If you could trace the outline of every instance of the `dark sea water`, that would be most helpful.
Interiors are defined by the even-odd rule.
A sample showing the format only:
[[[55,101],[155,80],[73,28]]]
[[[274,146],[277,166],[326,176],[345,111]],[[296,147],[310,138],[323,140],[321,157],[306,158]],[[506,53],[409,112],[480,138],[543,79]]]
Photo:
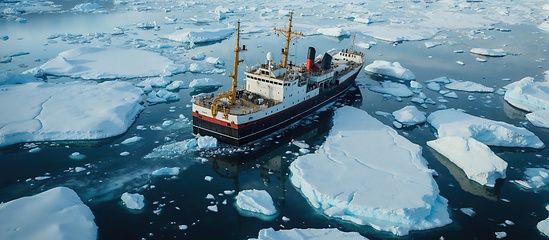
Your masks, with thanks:
[[[449,210],[453,223],[445,227],[424,231],[415,231],[405,237],[398,237],[366,227],[327,218],[309,205],[305,199],[290,183],[288,166],[299,154],[299,148],[290,143],[293,139],[305,141],[313,152],[324,141],[330,129],[333,110],[340,105],[351,105],[364,110],[391,127],[393,120],[373,114],[377,111],[392,112],[410,104],[410,98],[396,99],[369,91],[366,87],[380,84],[362,71],[356,80],[357,84],[344,98],[287,129],[240,149],[222,144],[213,150],[176,155],[169,159],[144,157],[156,147],[168,143],[192,138],[192,125],[182,125],[152,131],[150,127],[160,126],[164,120],[176,120],[180,114],[191,120],[190,102],[192,89],[183,89],[178,92],[182,100],[164,104],[148,105],[125,134],[111,138],[95,141],[61,142],[37,142],[42,151],[31,153],[29,145],[21,144],[0,148],[0,203],[39,193],[57,186],[65,186],[75,190],[94,213],[100,239],[244,239],[255,237],[260,229],[320,228],[335,227],[345,231],[356,231],[371,239],[495,239],[495,232],[505,231],[508,239],[543,239],[535,225],[549,215],[544,206],[549,203],[549,192],[545,189],[538,191],[523,191],[509,180],[524,180],[524,169],[535,167],[549,167],[549,150],[492,147],[493,151],[508,163],[507,178],[500,181],[494,189],[487,189],[469,180],[459,168],[426,146],[425,142],[435,139],[434,130],[427,124],[396,130],[402,135],[423,148],[423,155],[438,175],[435,179],[443,196],[449,200]],[[443,76],[455,79],[473,81],[497,89],[528,76],[541,80],[547,67],[549,34],[527,25],[503,25],[498,27],[512,30],[508,33],[489,28],[477,34],[490,37],[465,38],[460,30],[443,33],[457,41],[426,49],[424,42],[405,42],[396,44],[379,41],[370,49],[360,49],[366,53],[366,64],[379,60],[396,61],[413,72],[419,82]],[[171,25],[163,25],[159,31],[132,29],[127,36],[106,38],[91,38],[91,43],[75,44],[48,42],[47,36],[62,33],[83,34],[112,32],[115,27],[156,20],[160,23],[167,14],[159,11],[143,12],[115,12],[107,14],[80,14],[70,13],[25,15],[29,22],[23,24],[0,20],[0,35],[9,35],[11,40],[0,42],[0,56],[18,52],[30,52],[30,54],[14,58],[12,63],[0,64],[0,69],[18,72],[40,65],[60,52],[76,47],[106,44],[120,45],[137,38],[154,43],[160,42],[178,45],[157,38],[174,30]],[[527,113],[508,105],[499,94],[457,92],[458,99],[448,99],[447,108],[462,108],[470,114],[525,127],[536,134],[545,144],[549,144],[549,130],[532,126],[523,116]],[[273,197],[278,213],[274,219],[262,219],[240,215],[235,206],[236,192],[248,189],[264,189]],[[271,33],[244,34],[241,41],[250,48],[243,56],[246,66],[261,63],[267,52],[279,53],[283,40]],[[319,52],[350,47],[351,38],[340,39],[318,35],[299,39],[292,46],[290,60],[302,63],[308,46],[315,46]],[[177,47],[187,49],[181,58],[187,58],[201,52],[224,59],[228,72],[232,64],[233,36],[227,40],[190,49],[183,45]],[[502,48],[513,54],[500,58],[488,58],[487,62],[479,62],[467,51],[473,47]],[[132,211],[123,206],[120,197],[124,192],[137,192],[145,196],[145,207],[139,211]],[[172,80],[182,80],[188,83],[195,78],[210,77],[223,83],[221,90],[229,89],[230,81],[226,75],[186,74],[175,75]],[[178,177],[152,177],[149,173],[162,167],[182,167]],[[131,145],[119,145],[122,141],[133,136],[140,136],[144,139]],[[473,217],[463,214],[459,208],[472,208],[477,214]],[[68,157],[75,152],[85,154],[85,159],[75,160]],[[424,88],[424,93],[435,100],[440,94]],[[429,113],[437,110],[438,104],[418,109]],[[72,81],[72,79],[49,77],[50,82]],[[374,39],[359,35],[356,40],[368,42]],[[168,50],[156,50],[167,56],[177,58]],[[209,211],[207,207],[216,204],[219,212]],[[85,172],[69,171],[76,167],[85,167]],[[40,176],[52,177],[41,181],[33,179]],[[205,199],[208,194],[215,195],[215,200]],[[514,225],[503,226],[506,220],[512,221]],[[234,194],[222,194],[226,190],[235,190]],[[179,225],[187,225],[187,230],[180,230]],[[455,61],[463,61],[465,65],[458,65]],[[126,150],[130,156],[120,156]],[[212,181],[205,181],[206,176],[212,177]],[[471,94],[476,100],[467,100]],[[138,130],[141,125],[148,130]],[[136,83],[143,79],[129,80]]]

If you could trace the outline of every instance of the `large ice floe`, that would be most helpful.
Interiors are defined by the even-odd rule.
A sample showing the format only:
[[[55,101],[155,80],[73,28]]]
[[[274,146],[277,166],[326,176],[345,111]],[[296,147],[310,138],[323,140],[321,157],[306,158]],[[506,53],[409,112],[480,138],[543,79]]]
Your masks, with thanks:
[[[187,29],[183,30],[179,30],[173,33],[165,35],[164,37],[171,40],[176,41],[190,43],[202,43],[219,41],[224,39],[228,37],[234,33],[235,29]]]
[[[379,93],[392,95],[396,97],[409,97],[413,95],[413,92],[405,85],[400,83],[389,81],[384,81],[380,83],[380,86],[373,86],[369,87],[369,90],[375,92]]]
[[[457,166],[464,171],[468,178],[482,185],[489,187],[494,187],[497,179],[502,179],[506,177],[506,173],[507,163],[492,152],[488,146],[472,138],[464,138],[456,136],[449,136],[430,141],[427,142],[427,145],[446,157]]]
[[[518,81],[505,86],[507,90],[504,96],[505,100],[512,105],[523,110],[532,112],[540,110],[549,110],[549,82],[535,82],[534,78],[526,77]]]
[[[427,168],[427,162],[422,156],[422,148],[412,143],[362,110],[347,106],[336,110],[333,121],[333,126],[325,143],[313,154],[309,154],[298,157],[290,166],[292,184],[301,192],[312,206],[320,210],[327,216],[352,222],[361,225],[368,225],[378,230],[387,231],[399,236],[406,235],[413,230],[424,230],[443,226],[451,223],[447,208],[447,200],[439,194],[439,189],[432,176],[433,171]]]
[[[171,60],[156,53],[138,49],[127,49],[115,47],[81,47],[62,52],[52,59],[40,66],[26,71],[37,76],[44,75],[65,76],[73,78],[78,78],[95,80],[104,79],[129,78],[163,76],[168,76],[186,71],[185,65],[177,65]]]
[[[261,229],[258,234],[258,238],[251,238],[248,240],[286,240],[290,239],[295,240],[336,240],[334,239],[343,240],[361,240],[368,239],[355,232],[343,232],[338,229],[333,228],[331,229],[284,229],[276,231],[272,228],[267,229]]]
[[[268,192],[264,190],[251,189],[249,190],[244,190],[239,192],[236,197],[236,205],[240,213],[249,216],[254,216],[261,217],[261,215],[269,216],[276,215],[277,211],[274,205],[272,198]]]
[[[532,123],[532,125],[539,127],[549,128],[549,109],[547,110],[541,110],[526,114],[526,118]]]
[[[541,233],[545,236],[549,237],[549,217],[545,219],[539,222],[538,221],[537,228],[540,233]],[[545,209],[549,211],[549,205],[546,205]],[[548,30],[549,32],[549,27]]]
[[[447,109],[434,112],[427,117],[427,121],[437,130],[437,134],[439,138],[451,136],[458,136],[464,138],[473,138],[489,146],[516,147],[527,147],[539,149],[544,148],[544,144],[535,134],[524,128],[514,126],[504,122],[495,121],[470,115],[461,111],[454,109]]]
[[[397,121],[407,126],[415,125],[418,124],[422,123],[426,121],[426,117],[424,113],[418,110],[415,106],[409,105],[410,106],[406,106],[401,109],[394,111],[392,114],[396,121]]]
[[[415,80],[415,75],[410,70],[403,67],[397,62],[392,63],[388,61],[380,60],[375,60],[374,62],[366,66],[364,69],[367,73],[374,74],[391,77],[393,78],[405,80]]]
[[[494,88],[484,86],[484,85],[470,81],[463,81],[451,79],[449,79],[450,83],[446,84],[445,87],[452,90],[462,91],[471,92],[480,92],[487,93],[494,92]]]
[[[33,196],[24,197],[0,204],[0,239],[23,239],[28,240],[51,239],[67,240],[72,239],[94,240],[97,239],[97,227],[94,221],[94,216],[90,209],[85,205],[77,194],[72,189],[64,187],[57,187]]]
[[[143,109],[141,97],[142,90],[127,82],[112,81],[100,83],[77,81],[61,84],[38,82],[0,86],[0,111],[3,115],[0,119],[0,146],[8,145],[23,142],[61,140],[81,140],[100,139],[114,136],[124,133],[131,125]]]

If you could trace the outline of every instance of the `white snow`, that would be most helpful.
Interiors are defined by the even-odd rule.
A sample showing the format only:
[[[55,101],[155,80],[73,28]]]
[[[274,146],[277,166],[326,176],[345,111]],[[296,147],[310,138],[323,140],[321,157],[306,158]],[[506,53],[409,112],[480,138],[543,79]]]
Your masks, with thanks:
[[[94,80],[107,79],[147,77],[162,76],[168,76],[186,71],[185,66],[174,65],[173,61],[156,53],[138,49],[127,49],[115,47],[81,47],[62,52],[52,59],[40,66],[24,72],[25,73],[31,73],[37,76],[45,75],[64,76],[75,78],[90,79]]]
[[[539,232],[548,237],[549,237],[549,217],[545,219],[539,222],[538,221],[537,228],[539,231]],[[545,209],[549,211],[549,205],[546,205]]]
[[[35,82],[13,85],[2,85],[2,94],[0,94],[0,111],[3,115],[0,119],[0,146],[8,145],[23,142],[59,140],[77,140],[100,139],[114,136],[124,133],[131,125],[143,109],[141,102],[141,90],[129,83],[114,81],[98,83],[77,81],[62,84]]]
[[[397,121],[408,126],[414,125],[422,123],[426,121],[426,117],[424,113],[420,111],[414,106],[408,105],[410,106],[406,106],[401,109],[394,111],[392,114]]]
[[[335,27],[333,28],[321,28],[317,29],[317,32],[324,35],[328,36],[337,37],[346,37],[351,35],[349,32],[341,28]]]
[[[549,128],[549,109],[545,110],[541,110],[526,114],[526,118],[532,123],[532,125],[539,127]]]
[[[495,49],[477,48],[472,48],[470,51],[471,53],[479,55],[494,57],[502,57],[507,55],[507,53],[502,49]]]
[[[126,192],[122,194],[121,199],[126,207],[129,209],[139,210],[143,208],[144,206],[144,196],[138,193],[133,193],[133,194]]]
[[[190,84],[189,82],[189,87],[196,89],[213,88],[221,87],[222,85],[222,84],[211,78],[200,78],[198,79],[193,79]]]
[[[97,227],[94,221],[94,216],[90,209],[84,204],[76,193],[71,189],[64,187],[57,187],[32,196],[24,197],[0,204],[0,239],[23,239],[27,240],[52,239],[84,239],[93,240],[97,239]]]
[[[162,167],[162,168],[155,170],[151,173],[151,175],[156,176],[176,176],[178,175],[180,171],[180,167],[171,167],[173,168],[166,167]]]
[[[390,81],[382,81],[380,86],[374,86],[367,88],[371,91],[378,92],[376,93],[389,94],[398,97],[409,97],[413,95],[413,93],[407,86],[403,84]]]
[[[251,189],[249,190],[243,190],[238,193],[236,197],[236,204],[238,208],[244,210],[265,215],[274,215],[277,211],[274,205],[272,198],[268,192],[264,190]]]
[[[450,79],[450,83],[446,84],[445,87],[449,89],[454,90],[470,92],[480,92],[487,93],[494,92],[494,88],[484,86],[484,85],[470,81],[462,81],[458,80]]]
[[[457,136],[449,136],[426,142],[428,143],[426,144],[447,158],[464,171],[468,178],[484,186],[490,187],[494,187],[497,179],[504,179],[506,176],[507,163],[499,157],[493,153],[489,147],[473,138],[464,138]]]
[[[378,230],[387,231],[399,236],[406,235],[412,230],[424,230],[443,226],[451,222],[447,209],[447,200],[439,194],[438,186],[432,177],[432,170],[428,169],[426,160],[422,156],[421,147],[412,143],[362,110],[347,106],[336,109],[332,128],[326,141],[315,153],[298,157],[290,166],[292,184],[303,194],[314,208],[318,208],[327,216],[352,222],[361,225],[369,225]]]
[[[403,67],[397,62],[392,63],[388,61],[380,60],[375,60],[374,62],[368,65],[363,69],[370,74],[377,74],[394,78],[398,79],[409,80],[414,80],[415,76],[410,70]]]
[[[248,240],[286,240],[290,239],[297,240],[358,240],[363,240],[368,239],[355,232],[344,232],[336,228],[324,229],[288,229],[274,230],[272,227],[267,229],[261,229],[258,234],[258,238],[251,238]]]
[[[233,34],[235,30],[233,29],[185,29],[183,30],[179,30],[173,33],[163,36],[166,38],[175,41],[190,43],[200,43],[213,42],[223,40]]]
[[[506,86],[505,87],[507,90],[504,96],[505,100],[512,105],[523,110],[532,112],[540,110],[549,110],[549,82],[535,82],[533,78],[527,77]]]
[[[455,109],[447,109],[434,112],[428,116],[427,121],[436,129],[439,138],[451,136],[457,136],[465,138],[473,138],[489,146],[517,147],[544,148],[544,143],[533,133],[524,128],[514,126],[504,122],[495,121],[470,115]]]

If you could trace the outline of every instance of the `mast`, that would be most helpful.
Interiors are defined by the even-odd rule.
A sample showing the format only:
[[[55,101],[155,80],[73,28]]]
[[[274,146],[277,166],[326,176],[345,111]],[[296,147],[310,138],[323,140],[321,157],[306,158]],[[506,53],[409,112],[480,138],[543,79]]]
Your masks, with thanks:
[[[291,27],[292,29],[292,26],[293,12],[290,12],[289,23],[287,30],[274,28],[274,31],[281,34],[286,37],[285,47],[282,52],[283,56],[283,60],[281,62],[280,67],[282,68],[286,68],[287,64],[288,57],[289,51],[289,47],[291,39],[299,37],[304,35],[300,32],[292,32]]]
[[[218,103],[220,99],[224,98],[228,99],[229,105],[233,105],[236,103],[236,99],[238,72],[238,67],[240,62],[243,62],[243,60],[239,59],[239,52],[245,50],[239,47],[240,33],[240,20],[237,24],[236,36],[236,40],[234,52],[234,60],[233,71],[228,75],[232,80],[231,90],[225,92],[221,92],[212,100],[211,111],[212,116],[215,117],[218,112]],[[228,109],[225,110],[223,118],[228,119]]]

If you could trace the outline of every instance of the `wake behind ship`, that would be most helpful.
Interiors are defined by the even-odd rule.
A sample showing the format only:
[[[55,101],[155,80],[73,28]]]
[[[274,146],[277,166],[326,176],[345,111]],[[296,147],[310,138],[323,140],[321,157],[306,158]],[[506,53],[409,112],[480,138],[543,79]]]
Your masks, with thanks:
[[[309,47],[307,59],[305,64],[297,65],[287,64],[290,40],[303,34],[292,31],[292,19],[293,13],[290,13],[289,24],[286,30],[273,29],[286,37],[286,44],[282,52],[283,60],[278,64],[273,62],[273,55],[269,52],[266,57],[267,63],[252,68],[245,71],[246,79],[245,89],[237,89],[238,64],[243,61],[239,59],[239,52],[245,50],[239,46],[240,34],[240,22],[237,28],[233,72],[229,75],[232,80],[231,90],[220,93],[216,96],[212,94],[202,94],[193,97],[192,111],[193,119],[193,133],[212,136],[219,140],[234,145],[241,145],[251,142],[283,128],[303,118],[341,96],[350,88],[363,65],[363,53],[352,50],[346,50],[332,54],[325,53],[321,58],[315,59],[316,53],[314,47]]]

